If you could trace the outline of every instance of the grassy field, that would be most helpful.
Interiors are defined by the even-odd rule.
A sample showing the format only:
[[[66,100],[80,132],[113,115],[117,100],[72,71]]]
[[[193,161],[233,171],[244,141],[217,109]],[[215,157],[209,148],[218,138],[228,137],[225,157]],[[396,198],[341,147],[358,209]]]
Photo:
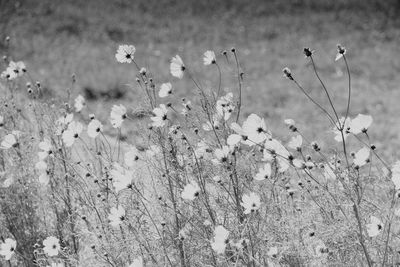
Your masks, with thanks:
[[[210,48],[218,52],[235,46],[238,51],[245,76],[243,116],[255,112],[265,117],[274,133],[280,134],[286,132],[281,120],[293,117],[310,137],[324,130],[328,133],[328,123],[320,112],[306,100],[294,86],[282,77],[281,69],[285,66],[290,67],[297,78],[319,101],[327,104],[323,93],[302,53],[302,48],[308,46],[315,50],[318,67],[333,95],[339,111],[344,113],[347,90],[344,62],[334,62],[337,42],[347,46],[352,75],[353,95],[351,114],[370,113],[375,119],[371,133],[379,148],[388,149],[387,155],[394,158],[400,154],[392,146],[398,144],[400,125],[398,120],[400,92],[399,88],[400,52],[399,42],[400,34],[399,6],[398,1],[305,1],[217,1],[108,1],[102,0],[72,1],[27,0],[23,1],[1,1],[0,37],[12,36],[12,58],[25,61],[34,78],[41,81],[49,97],[65,97],[74,72],[78,78],[72,96],[94,91],[94,99],[88,107],[102,119],[106,121],[112,102],[128,103],[134,110],[141,102],[140,92],[135,83],[135,73],[133,67],[116,63],[114,56],[117,46],[122,43],[134,44],[137,48],[137,61],[153,73],[156,83],[172,81],[177,97],[173,101],[179,103],[181,96],[193,95],[195,88],[189,80],[177,81],[169,75],[169,59],[178,53],[203,85],[216,86],[218,77],[216,72],[202,65],[202,53]],[[223,78],[224,87],[237,93],[237,88],[229,88],[235,78],[233,65],[222,64],[226,74]],[[311,123],[318,126],[307,129]]]

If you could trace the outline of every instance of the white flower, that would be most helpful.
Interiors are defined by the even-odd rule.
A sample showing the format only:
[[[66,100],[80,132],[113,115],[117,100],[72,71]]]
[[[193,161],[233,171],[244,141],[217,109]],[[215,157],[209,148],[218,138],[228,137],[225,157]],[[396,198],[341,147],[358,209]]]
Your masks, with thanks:
[[[59,243],[59,239],[53,236],[48,236],[43,242],[44,249],[43,247],[43,252],[49,256],[57,256],[61,248]]]
[[[217,163],[223,163],[227,162],[230,152],[231,152],[229,147],[228,146],[224,146],[220,149],[216,149],[214,153],[216,158],[216,161],[213,162]]]
[[[366,225],[367,228],[367,232],[370,237],[374,237],[380,234],[383,230],[383,225],[381,221],[377,217],[373,216],[371,216],[371,223]]]
[[[12,80],[23,75],[26,71],[26,67],[24,63],[21,61],[18,62],[10,61],[9,65],[5,71],[3,73],[2,71],[1,77],[5,79]]]
[[[125,219],[125,209],[121,206],[117,207],[119,208],[112,207],[109,214],[108,218],[110,221],[110,225],[114,227],[116,227],[120,225]]]
[[[85,98],[81,95],[79,95],[75,98],[74,103],[75,111],[78,112],[82,111],[82,110],[86,104],[85,102]]]
[[[278,140],[274,139],[267,139],[264,145],[264,160],[266,161],[270,161],[274,157],[277,155],[278,155],[278,159],[283,157],[284,158],[289,158],[290,154],[287,150]]]
[[[170,67],[170,71],[171,75],[180,79],[182,79],[185,70],[185,66],[180,56],[178,55],[177,55],[171,59]]]
[[[201,140],[201,141],[197,143],[197,146],[194,152],[195,154],[198,159],[202,159],[206,157],[210,151],[211,151],[209,147],[204,140]]]
[[[242,129],[247,135],[248,139],[254,143],[258,144],[264,141],[271,136],[269,132],[266,127],[265,121],[261,118],[255,114],[251,114],[244,122],[242,128]]]
[[[5,242],[0,245],[0,255],[3,256],[6,261],[10,260],[13,255],[14,255],[16,247],[16,241],[10,238],[8,238],[3,241]]]
[[[211,244],[213,250],[218,254],[223,254],[225,251],[226,246],[226,242],[228,238],[229,234],[229,231],[225,229],[222,225],[220,225],[216,227],[214,231],[214,242],[212,243]]]
[[[270,163],[266,163],[263,167],[259,169],[259,171],[254,178],[255,180],[260,181],[265,180],[263,179],[268,179],[271,175],[272,172],[271,165]]]
[[[81,133],[82,133],[83,127],[84,126],[80,123],[75,121],[72,121],[68,126],[67,130],[64,131],[62,135],[62,139],[65,144],[67,147],[71,147],[74,144],[75,140],[79,138]]]
[[[10,149],[8,148],[14,147],[18,144],[16,136],[13,134],[6,134],[8,135],[4,136],[3,141],[1,143],[1,148],[6,149]]]
[[[345,121],[345,117],[343,117],[340,119],[340,123],[342,126],[344,122],[343,130],[343,134],[344,140],[346,140],[350,133],[349,134],[348,130],[350,127],[351,122],[350,118],[347,118]],[[334,126],[332,130],[335,135],[334,139],[338,142],[342,142],[342,136],[341,131],[339,131],[337,126],[340,126],[338,125],[336,126]]]
[[[48,155],[52,154],[52,148],[51,141],[47,138],[43,138],[45,139],[41,142],[40,142],[38,146],[42,151],[40,151],[38,152],[39,160],[41,160],[41,161],[47,158]]]
[[[368,163],[369,158],[370,154],[370,149],[366,147],[364,147],[361,149],[356,153],[355,154],[353,162],[357,167],[361,167],[367,163]]]
[[[35,169],[36,169],[40,172],[42,172],[46,170],[47,168],[47,163],[43,161],[40,161],[35,164]]]
[[[134,260],[128,267],[143,267],[143,258],[141,257],[139,257],[135,259]]]
[[[156,145],[152,145],[146,150],[146,154],[147,158],[151,159],[152,158],[156,157],[160,155],[162,151],[160,147]]]
[[[58,136],[62,134],[67,126],[68,126],[68,124],[72,122],[73,118],[73,114],[71,113],[63,116],[58,119],[55,124],[55,134]]]
[[[131,45],[120,45],[115,56],[118,62],[123,63],[132,63],[134,56],[134,54],[136,50],[135,46]]]
[[[392,174],[392,178],[391,178],[393,183],[394,183],[396,191],[400,189],[400,161],[397,161],[393,166],[391,170]]]
[[[50,178],[46,171],[42,171],[44,172],[41,172],[38,179],[41,184],[46,185],[49,183],[50,179]]]
[[[203,59],[204,65],[208,65],[217,63],[216,62],[216,59],[214,51],[211,51],[209,50],[204,53],[204,57]]]
[[[235,108],[233,104],[233,95],[230,91],[230,93],[228,93],[224,96],[219,99],[216,103],[216,107],[217,113],[219,117],[224,118],[225,121],[227,121],[230,117]]]
[[[137,148],[133,146],[130,146],[128,151],[125,153],[124,157],[124,161],[126,165],[126,166],[130,167],[134,167],[139,159],[140,159],[139,154],[139,152]]]
[[[363,133],[367,132],[368,128],[369,128],[373,121],[373,120],[372,116],[360,114],[358,116],[351,120],[349,127],[350,127],[350,132],[356,135],[363,132]]]
[[[208,131],[210,131],[214,129],[219,129],[221,117],[218,113],[215,113],[212,118],[212,125],[210,121],[208,121],[202,125],[203,130]]]
[[[304,169],[306,167],[306,163],[302,160],[298,159],[296,159],[292,160],[292,162],[293,166],[299,169]]]
[[[101,122],[99,120],[95,119],[92,119],[88,125],[87,132],[88,136],[92,138],[96,138],[103,130],[103,126]]]
[[[297,136],[292,137],[288,144],[288,147],[295,150],[300,150],[302,145],[302,137],[301,135],[297,135]]]
[[[0,117],[0,128],[4,126],[4,118],[1,114]]]
[[[115,189],[116,193],[124,189],[130,188],[132,185],[133,173],[124,168],[117,163],[115,162],[113,165],[113,167],[110,172],[111,178],[112,176],[113,185]]]
[[[241,204],[245,210],[244,209],[244,214],[249,214],[259,209],[261,205],[260,197],[256,194],[252,192],[253,193],[247,194],[249,195],[245,194],[242,197],[242,202]]]
[[[236,134],[233,134],[229,135],[227,139],[227,143],[228,145],[231,149],[239,144],[243,139],[241,135]]]
[[[122,104],[118,106],[116,105],[115,104],[112,108],[110,116],[110,121],[112,125],[113,128],[120,128],[123,122],[127,117],[127,111],[125,107]]]
[[[267,256],[274,258],[276,258],[278,254],[278,249],[275,245],[274,247],[270,247],[267,252]]]
[[[168,119],[167,115],[168,111],[165,105],[164,104],[160,104],[159,107],[153,109],[154,117],[151,117],[152,122],[153,120],[152,126],[157,127],[163,127],[165,124],[167,119]]]
[[[169,83],[165,83],[161,84],[159,93],[159,97],[163,98],[168,96],[168,95],[172,94],[172,84],[168,82]]]
[[[200,192],[200,188],[196,182],[194,181],[192,181],[184,187],[184,189],[181,194],[182,199],[186,200],[190,200],[192,201],[198,196]]]

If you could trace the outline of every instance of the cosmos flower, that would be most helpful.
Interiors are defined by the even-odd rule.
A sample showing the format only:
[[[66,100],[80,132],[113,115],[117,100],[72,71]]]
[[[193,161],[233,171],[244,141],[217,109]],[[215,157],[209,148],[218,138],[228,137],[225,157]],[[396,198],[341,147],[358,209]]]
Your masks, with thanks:
[[[133,146],[130,146],[128,151],[125,153],[124,157],[124,161],[126,165],[126,166],[130,167],[134,167],[140,158],[139,156],[139,152],[137,148]]]
[[[143,267],[143,258],[141,257],[139,257],[133,260],[133,262],[127,267]]]
[[[11,149],[9,148],[17,146],[18,143],[17,138],[14,134],[10,133],[12,134],[6,134],[8,135],[4,136],[3,141],[1,143],[1,148],[6,149]]]
[[[196,197],[197,198],[200,192],[200,188],[196,182],[194,181],[192,181],[184,187],[184,189],[181,194],[182,199],[187,200],[193,201]]]
[[[43,252],[49,256],[56,256],[59,254],[59,250],[61,249],[59,242],[59,239],[53,236],[48,236],[43,242],[44,249],[43,247]]]
[[[74,121],[72,121],[68,126],[67,130],[64,131],[62,135],[62,139],[65,144],[67,147],[71,147],[74,143],[80,136],[83,130],[83,126],[81,123]]]
[[[212,123],[209,121],[208,121],[202,125],[203,130],[208,131],[209,131],[213,130],[213,126],[215,130],[219,129],[221,117],[218,113],[215,113],[212,118]]]
[[[185,68],[185,66],[180,56],[178,55],[177,55],[171,59],[170,67],[170,71],[171,75],[180,79],[182,79],[184,74]]]
[[[290,154],[284,146],[276,139],[268,139],[265,141],[264,148],[264,156],[263,160],[265,161],[269,161],[273,159],[274,157],[279,156],[276,158],[289,158]]]
[[[121,206],[117,207],[119,208],[112,207],[110,210],[110,213],[108,217],[111,226],[116,227],[120,225],[125,219],[125,209]]]
[[[271,247],[270,247],[267,252],[267,256],[271,257],[272,258],[276,258],[278,254],[278,248],[275,246]]]
[[[200,140],[202,141],[198,142],[196,147],[194,151],[195,154],[198,159],[202,159],[206,157],[209,153],[211,151],[210,148],[204,140]]]
[[[42,172],[46,170],[47,168],[47,163],[43,161],[40,161],[35,164],[35,169],[39,171],[40,172]]]
[[[52,154],[52,148],[51,141],[47,138],[43,138],[45,139],[41,142],[40,142],[38,146],[41,151],[38,152],[39,160],[41,160],[41,161],[45,159],[51,154]]]
[[[261,204],[260,197],[256,194],[252,192],[253,193],[248,194],[244,194],[242,197],[242,202],[241,204],[244,209],[244,214],[249,214],[256,211],[260,208]]]
[[[92,138],[96,138],[102,131],[103,133],[103,127],[102,123],[98,120],[97,119],[92,119],[88,125],[87,130],[87,132],[88,136]]]
[[[130,188],[132,185],[133,173],[122,167],[122,166],[115,162],[113,165],[113,167],[110,172],[110,176],[112,177],[113,185],[115,189],[116,193],[124,189]]]
[[[122,104],[118,106],[116,105],[115,104],[112,108],[110,116],[110,121],[112,125],[113,128],[120,128],[123,122],[127,117],[127,110]]]
[[[340,120],[340,124],[343,125],[343,136],[345,141],[349,135],[350,134],[348,130],[350,127],[351,122],[350,118],[347,118],[345,121],[345,117],[342,117]],[[332,130],[335,135],[334,139],[338,142],[342,142],[342,136],[341,131],[339,131],[337,126],[334,126]]]
[[[79,95],[75,98],[74,103],[75,111],[77,112],[81,112],[84,107],[85,107],[86,103],[85,102],[85,98],[81,95]]]
[[[231,92],[229,93],[219,99],[216,103],[216,106],[217,114],[226,121],[230,118],[231,115],[234,110],[233,94]]]
[[[8,238],[4,240],[4,243],[1,243],[0,246],[0,255],[3,256],[6,261],[9,261],[14,254],[16,249],[16,241],[10,238]]]
[[[216,160],[214,160],[214,163],[224,163],[228,161],[229,154],[231,153],[230,148],[228,146],[224,146],[220,149],[216,149],[214,153],[216,158]]]
[[[255,180],[260,181],[267,179],[270,177],[271,177],[272,170],[271,165],[270,163],[266,163],[264,166],[259,169],[259,171],[254,178]]]
[[[248,117],[243,123],[242,129],[247,135],[248,139],[254,143],[258,144],[264,141],[271,136],[270,132],[267,129],[264,119],[261,118],[255,114],[252,114],[248,116]]]
[[[50,178],[47,172],[48,171],[42,171],[39,176],[38,178],[39,182],[40,183],[44,185],[48,185],[48,184],[50,180]]]
[[[168,118],[167,116],[168,110],[164,104],[160,104],[159,107],[153,109],[153,112],[155,116],[151,117],[152,122],[153,120],[152,126],[157,127],[161,127],[165,126],[165,124]]]
[[[229,231],[225,229],[222,225],[219,225],[218,227],[217,225],[214,231],[214,242],[211,243],[211,246],[214,251],[218,254],[223,254],[225,251],[228,238],[229,234]]]
[[[379,218],[375,217],[376,216],[371,216],[370,221],[371,219],[371,223],[367,224],[366,226],[368,235],[371,237],[374,237],[380,234],[383,230],[383,225]]]
[[[306,168],[306,164],[303,160],[297,159],[293,159],[292,162],[293,166],[299,169],[303,169]]]
[[[302,137],[301,135],[297,135],[297,136],[292,137],[288,144],[288,147],[295,150],[300,150],[302,145]]]
[[[67,114],[66,114],[58,119],[57,120],[55,124],[55,133],[57,136],[62,135],[62,134],[67,127],[69,123],[71,123],[73,119],[73,114],[71,113]]]
[[[368,164],[370,153],[370,149],[366,147],[362,147],[358,152],[356,152],[354,157],[353,162],[355,165],[355,166],[360,167],[364,166],[367,162]]]
[[[350,127],[350,132],[356,135],[360,133],[366,133],[371,124],[372,124],[373,120],[372,116],[360,114],[358,116],[351,120],[349,127]]]
[[[118,62],[123,63],[132,63],[134,58],[134,54],[136,50],[135,46],[131,45],[120,45],[115,56]]]
[[[9,65],[6,70],[1,73],[1,78],[7,79],[8,80],[12,80],[23,75],[26,71],[26,67],[24,63],[21,61],[18,62],[10,61]]]
[[[162,98],[166,97],[171,94],[172,94],[172,84],[168,82],[169,83],[165,83],[161,84],[159,93],[159,97]]]
[[[214,51],[209,50],[205,52],[204,55],[203,59],[204,65],[209,65],[214,64],[216,63],[216,59]]]

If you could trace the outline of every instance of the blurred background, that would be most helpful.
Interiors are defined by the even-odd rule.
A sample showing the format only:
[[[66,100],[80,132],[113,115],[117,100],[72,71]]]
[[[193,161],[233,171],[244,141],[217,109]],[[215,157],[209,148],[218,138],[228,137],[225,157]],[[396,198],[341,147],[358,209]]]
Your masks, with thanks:
[[[218,0],[130,0],[71,0],[67,1],[51,0],[0,0],[0,52],[6,53],[4,40],[7,35],[11,37],[10,55],[13,60],[24,60],[34,80],[40,80],[48,98],[65,98],[71,83],[71,75],[76,74],[77,82],[72,93],[74,97],[81,93],[89,100],[89,110],[107,121],[110,105],[116,102],[128,104],[132,109],[141,104],[140,91],[135,83],[135,70],[133,65],[118,64],[115,59],[115,52],[119,44],[133,44],[137,48],[136,59],[140,66],[144,66],[153,74],[156,84],[171,81],[175,89],[175,96],[168,100],[178,104],[182,96],[194,97],[195,87],[188,79],[177,80],[169,75],[169,59],[178,53],[203,85],[216,88],[218,81],[216,69],[202,64],[202,54],[210,49],[216,52],[224,72],[223,88],[236,94],[235,69],[232,60],[228,62],[220,55],[221,51],[236,47],[244,75],[243,117],[254,112],[265,117],[274,134],[287,133],[282,121],[286,118],[294,118],[311,138],[323,133],[330,134],[328,121],[282,74],[282,68],[288,65],[296,78],[319,102],[327,104],[322,90],[302,52],[303,47],[309,47],[315,50],[315,57],[318,69],[333,95],[338,109],[343,115],[346,107],[347,87],[347,77],[343,61],[334,62],[338,42],[346,47],[352,75],[353,95],[351,117],[360,113],[371,114],[374,118],[374,126],[371,133],[379,148],[385,149],[392,158],[399,154],[393,145],[399,143],[400,133],[400,74],[400,0],[304,0]]]

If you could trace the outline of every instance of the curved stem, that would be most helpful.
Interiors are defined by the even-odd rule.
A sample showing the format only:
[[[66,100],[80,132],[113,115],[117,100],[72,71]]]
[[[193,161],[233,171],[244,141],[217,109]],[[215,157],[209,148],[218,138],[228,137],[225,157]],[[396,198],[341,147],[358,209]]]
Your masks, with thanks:
[[[351,79],[350,70],[345,55],[343,55],[343,59],[344,59],[347,71],[348,77],[348,97],[346,113],[345,117],[345,121],[344,120],[343,125],[348,117],[349,109],[350,109],[351,95]]]

